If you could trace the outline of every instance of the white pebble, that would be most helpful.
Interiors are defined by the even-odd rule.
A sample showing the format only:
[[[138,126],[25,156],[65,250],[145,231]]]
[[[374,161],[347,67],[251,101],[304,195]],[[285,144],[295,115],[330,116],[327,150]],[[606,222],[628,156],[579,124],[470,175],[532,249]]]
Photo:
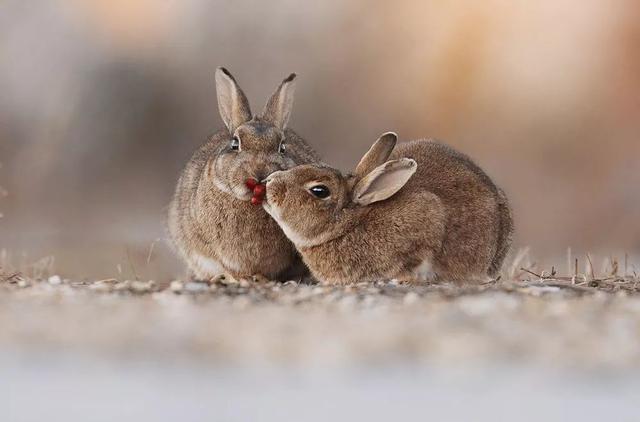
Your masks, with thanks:
[[[130,289],[135,292],[142,293],[150,291],[153,287],[155,283],[155,282],[151,280],[146,282],[144,281],[134,280],[136,281],[132,281],[130,285]]]
[[[61,277],[57,275],[54,275],[48,278],[48,283],[52,285],[59,285],[63,282],[62,281]]]
[[[414,292],[408,292],[403,298],[403,304],[408,305],[414,304],[415,303],[419,300],[420,296]]]
[[[99,282],[92,283],[89,287],[89,289],[100,292],[107,292],[111,290],[112,285],[104,281],[97,281]]]
[[[184,287],[184,283],[183,282],[178,280],[173,280],[175,281],[171,281],[170,286],[170,290],[174,292],[178,292],[182,291]]]
[[[187,282],[184,286],[185,290],[191,293],[197,293],[202,292],[208,290],[209,286],[205,283],[195,282]]]

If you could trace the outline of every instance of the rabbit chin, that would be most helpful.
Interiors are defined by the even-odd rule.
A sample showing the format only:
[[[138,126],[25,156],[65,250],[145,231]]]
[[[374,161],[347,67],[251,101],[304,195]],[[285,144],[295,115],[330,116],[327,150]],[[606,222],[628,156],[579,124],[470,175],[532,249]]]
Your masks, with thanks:
[[[280,211],[278,207],[267,199],[263,203],[263,208],[277,223],[286,235],[291,241],[295,246],[300,247],[312,246],[308,240],[304,238],[282,219]]]
[[[276,222],[290,241],[298,248],[306,248],[316,246],[325,243],[328,239],[328,235],[321,235],[311,239],[303,237],[301,234],[294,229],[285,221],[281,217],[281,213],[278,206],[268,200],[268,194],[266,199],[262,204],[263,208]]]

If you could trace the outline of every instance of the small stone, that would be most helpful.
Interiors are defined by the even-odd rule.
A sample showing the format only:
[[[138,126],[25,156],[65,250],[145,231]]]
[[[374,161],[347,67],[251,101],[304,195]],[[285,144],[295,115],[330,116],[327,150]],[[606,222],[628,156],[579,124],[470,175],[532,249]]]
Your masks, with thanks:
[[[198,293],[206,291],[209,287],[208,284],[199,282],[189,281],[191,282],[187,282],[184,286],[184,290],[190,293]]]
[[[170,287],[169,285],[170,290],[177,293],[182,291],[184,288],[184,283],[181,281],[177,280],[173,280],[172,282],[171,280]]]
[[[63,282],[62,281],[61,277],[57,275],[54,275],[48,278],[48,283],[52,285],[59,285]]]
[[[246,296],[239,296],[233,300],[232,305],[234,308],[239,309],[246,309],[250,304],[251,306],[251,300]]]
[[[131,291],[138,293],[144,293],[148,292],[153,289],[153,287],[155,283],[153,280],[145,281],[136,280],[131,282],[130,287]]]
[[[352,295],[347,295],[349,296],[344,296],[339,299],[339,304],[340,308],[344,310],[353,308],[357,303],[358,302],[356,297]]]
[[[119,282],[114,285],[113,288],[116,291],[128,290],[130,288],[131,282],[132,281],[126,280]]]
[[[22,288],[29,287],[30,285],[30,284],[27,280],[23,279],[19,279],[17,283],[17,286]]]
[[[419,300],[420,296],[414,292],[408,292],[403,298],[403,304],[408,305],[414,304],[415,303]]]
[[[88,287],[92,290],[94,290],[100,292],[107,292],[111,290],[112,286],[112,284],[105,281],[99,281],[94,283],[93,283]]]
[[[315,295],[319,295],[325,293],[326,289],[323,287],[321,287],[317,286],[319,287],[314,287],[312,290],[312,294]]]

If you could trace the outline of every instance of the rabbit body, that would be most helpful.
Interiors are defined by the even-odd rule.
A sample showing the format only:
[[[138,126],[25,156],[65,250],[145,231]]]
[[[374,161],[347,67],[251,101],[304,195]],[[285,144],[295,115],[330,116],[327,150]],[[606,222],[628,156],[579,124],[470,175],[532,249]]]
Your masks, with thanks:
[[[399,163],[409,169],[408,180],[389,197],[363,205],[354,203],[354,191],[362,175],[340,176],[339,172],[312,166],[304,166],[275,174],[267,184],[268,203],[265,207],[294,242],[314,276],[325,283],[348,283],[390,279],[413,280],[475,280],[497,275],[510,245],[512,229],[512,217],[505,195],[478,166],[466,156],[442,144],[426,140],[418,140],[398,145],[390,154],[378,159],[374,164],[379,164],[389,158],[393,160],[385,164]],[[296,204],[308,218],[303,224],[296,223],[285,195],[280,194],[279,179],[290,191],[295,179],[307,186],[318,181],[340,192],[336,196],[345,198],[328,215],[335,214],[325,221],[325,229],[313,227],[314,210],[305,209],[303,204]],[[374,180],[368,190],[386,191],[392,183],[380,178]],[[315,208],[316,213],[324,213],[321,201]],[[305,203],[311,201],[303,195],[299,201]]]
[[[285,80],[275,93],[261,116],[251,116],[246,98],[226,69],[219,69],[216,75],[220,111],[227,128],[214,134],[194,154],[182,172],[169,210],[168,229],[174,247],[186,263],[192,276],[205,281],[224,273],[237,279],[257,275],[271,279],[303,273],[305,269],[295,248],[278,226],[261,207],[250,204],[252,192],[245,184],[248,179],[260,181],[273,171],[288,169],[298,164],[318,162],[316,154],[297,133],[285,127],[291,103],[293,75]]]

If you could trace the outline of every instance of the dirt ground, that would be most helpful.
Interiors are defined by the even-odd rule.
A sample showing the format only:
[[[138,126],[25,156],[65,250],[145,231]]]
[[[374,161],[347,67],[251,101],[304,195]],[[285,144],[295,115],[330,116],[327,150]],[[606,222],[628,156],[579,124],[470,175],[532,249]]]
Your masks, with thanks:
[[[640,280],[630,276],[594,280],[542,279],[527,272],[521,281],[497,281],[480,285],[411,285],[392,282],[366,283],[350,286],[325,286],[294,282],[229,281],[222,279],[209,283],[174,281],[170,282],[101,280],[93,281],[73,281],[56,275],[35,279],[16,274],[5,274],[0,285],[0,347],[22,350],[70,350],[110,356],[144,356],[148,354],[223,364],[286,363],[299,365],[316,364],[375,364],[389,362],[407,362],[446,365],[465,363],[523,363],[586,368],[637,368],[640,364]]]
[[[636,420],[640,367],[640,278],[614,274],[623,271],[614,264],[606,276],[576,274],[566,277],[512,265],[504,279],[480,285],[408,285],[389,281],[348,286],[324,286],[302,281],[274,282],[217,280],[208,284],[181,280],[77,280],[52,273],[46,260],[23,271],[4,269],[0,278],[0,405],[11,422],[49,419],[73,421],[275,420],[402,420],[493,421],[497,420],[558,421]]]

